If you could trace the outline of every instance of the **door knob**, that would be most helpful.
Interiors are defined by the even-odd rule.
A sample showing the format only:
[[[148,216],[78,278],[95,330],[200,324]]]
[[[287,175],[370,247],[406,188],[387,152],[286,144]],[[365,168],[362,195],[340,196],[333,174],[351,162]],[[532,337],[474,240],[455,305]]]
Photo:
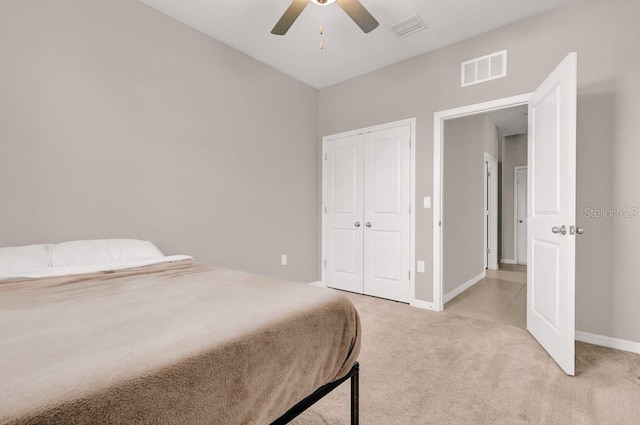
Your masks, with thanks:
[[[360,222],[355,222],[354,225],[357,229],[359,227],[361,226]]]
[[[519,220],[519,223],[523,223],[523,220]]]
[[[570,226],[570,234],[572,235],[577,234],[582,235],[580,234],[584,234],[584,229],[580,227],[576,226]]]
[[[366,221],[365,226],[369,228],[373,226],[372,225],[371,222],[367,222]]]
[[[552,232],[555,234],[559,234],[566,235],[567,231],[565,224],[560,227],[555,226],[553,227],[552,228]]]

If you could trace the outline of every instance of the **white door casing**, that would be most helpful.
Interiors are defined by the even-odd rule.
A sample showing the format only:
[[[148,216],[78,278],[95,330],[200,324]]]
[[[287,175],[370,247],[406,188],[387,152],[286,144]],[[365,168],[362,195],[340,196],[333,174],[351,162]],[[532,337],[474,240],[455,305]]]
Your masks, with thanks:
[[[527,328],[568,375],[575,375],[575,236],[569,230],[576,220],[576,125],[577,53],[570,53],[533,94],[529,102],[528,181],[528,219]]]
[[[409,125],[365,133],[364,222],[364,294],[405,302],[409,302],[411,297],[410,276],[411,267],[410,252],[410,193],[411,185],[410,150],[411,130]]]
[[[363,293],[363,216],[364,206],[363,201],[364,191],[364,135],[356,135],[333,140],[329,140],[324,143],[325,166],[324,171],[324,210],[323,243],[325,244],[324,269],[324,280],[330,287],[359,293]]]
[[[444,307],[443,298],[443,231],[443,177],[444,125],[445,121],[512,107],[527,104],[532,93],[526,93],[520,95],[459,107],[434,113],[433,134],[434,145],[433,160],[433,220],[432,224],[433,232],[433,268],[432,272],[433,280],[433,302],[420,305],[435,311],[443,311]]]
[[[415,190],[413,168],[415,158],[411,149],[411,141],[415,136],[415,118],[335,135],[323,137],[323,173],[322,280],[326,286],[406,302],[414,302],[414,279],[412,267],[414,260],[414,238],[411,208]]]
[[[515,186],[514,217],[515,240],[514,247],[515,253],[514,257],[517,264],[527,265],[527,200],[527,167],[517,166],[514,170],[514,188]]]

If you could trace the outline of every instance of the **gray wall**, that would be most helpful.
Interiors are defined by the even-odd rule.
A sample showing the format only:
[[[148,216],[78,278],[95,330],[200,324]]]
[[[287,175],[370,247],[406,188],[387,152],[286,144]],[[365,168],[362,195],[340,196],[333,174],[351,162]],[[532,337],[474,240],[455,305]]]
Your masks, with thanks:
[[[315,281],[319,275],[317,178],[317,91],[134,0],[23,0],[0,0],[0,246],[61,241],[82,238],[127,237],[154,240],[166,254],[188,253],[203,261],[301,281]],[[280,267],[280,254],[289,254],[289,266]]]
[[[583,217],[586,207],[634,207],[640,204],[640,167],[640,145],[637,141],[640,125],[637,115],[640,108],[640,57],[637,53],[637,42],[640,38],[640,3],[636,0],[583,0],[563,8],[543,14],[430,53],[416,57],[358,78],[321,90],[319,98],[319,135],[326,135],[410,117],[417,117],[417,200],[433,193],[433,114],[438,111],[533,91],[569,52],[578,51],[578,106],[577,187],[579,223],[588,230],[577,241],[576,313],[578,330],[640,342],[640,309],[637,304],[640,299],[640,263],[636,258],[640,249],[640,220],[630,218],[602,219]],[[464,88],[460,87],[460,62],[497,51],[509,49],[508,77]],[[417,209],[416,259],[432,263],[432,209]],[[426,273],[416,275],[416,297],[429,302],[432,298],[432,271],[429,266]]]
[[[508,136],[503,139],[502,150],[502,209],[502,259],[516,260],[516,255],[514,247],[514,166],[527,166],[527,133],[520,135]]]
[[[445,121],[443,151],[444,157],[443,236],[444,258],[443,278],[445,295],[466,282],[485,271],[484,262],[484,151],[496,157],[498,138],[496,127],[487,114],[483,114]]]

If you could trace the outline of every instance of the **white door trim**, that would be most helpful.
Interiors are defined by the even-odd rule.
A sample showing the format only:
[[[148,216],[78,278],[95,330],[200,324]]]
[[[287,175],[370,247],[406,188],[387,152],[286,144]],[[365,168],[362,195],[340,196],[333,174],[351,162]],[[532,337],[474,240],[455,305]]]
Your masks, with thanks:
[[[415,238],[416,218],[415,207],[416,187],[415,183],[416,177],[416,117],[407,119],[396,121],[360,129],[352,130],[322,137],[322,191],[321,214],[322,218],[321,239],[321,256],[320,260],[321,278],[321,282],[326,282],[324,265],[326,249],[324,237],[325,222],[326,218],[325,209],[326,190],[324,181],[326,162],[325,142],[327,141],[374,131],[383,130],[406,125],[410,125],[410,162],[411,166],[410,179],[410,227],[410,281],[411,295],[410,304],[413,305],[417,301],[415,297]]]
[[[500,109],[527,104],[531,93],[519,95],[461,107],[440,111],[434,113],[434,162],[433,166],[434,172],[433,179],[434,183],[433,192],[433,306],[435,311],[442,311],[444,306],[443,299],[443,282],[442,278],[443,260],[442,224],[443,214],[443,147],[444,124],[446,120],[479,114]]]
[[[498,270],[498,260],[497,256],[498,250],[498,190],[497,191],[498,184],[498,163],[497,159],[487,152],[484,152],[484,161],[490,164],[491,167],[489,179],[489,186],[487,187],[487,179],[485,176],[485,203],[488,189],[489,193],[489,198],[490,202],[488,206],[490,220],[489,231],[489,242],[485,241],[485,248],[488,244],[490,250],[487,267],[489,269],[494,270]],[[486,227],[486,220],[484,220],[485,226],[485,240],[488,233]]]
[[[519,258],[518,253],[518,219],[517,215],[518,209],[518,190],[517,181],[518,171],[523,169],[527,170],[529,166],[515,166],[514,169],[514,207],[513,213],[514,219],[513,225],[514,227],[514,247],[513,252],[514,264],[520,264],[518,261]]]

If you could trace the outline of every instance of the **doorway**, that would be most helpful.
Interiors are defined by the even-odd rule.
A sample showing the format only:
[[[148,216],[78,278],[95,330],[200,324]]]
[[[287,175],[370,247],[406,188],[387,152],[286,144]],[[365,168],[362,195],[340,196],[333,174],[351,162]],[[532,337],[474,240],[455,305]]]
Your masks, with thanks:
[[[444,156],[444,126],[446,121],[466,117],[483,114],[508,108],[528,105],[531,93],[520,95],[439,112],[434,115],[434,172],[433,176],[434,182],[433,211],[434,211],[433,230],[433,308],[437,311],[444,311],[443,263],[444,252],[443,247],[443,198],[444,184],[443,180]],[[478,280],[482,278],[484,273],[480,273]]]
[[[526,328],[526,252],[521,266],[513,253],[518,244],[514,242],[514,218],[526,224],[527,106],[521,105],[448,120],[444,123],[443,156],[443,198],[442,213],[443,265],[442,276],[444,308],[460,315]],[[526,226],[520,225],[520,238],[526,250]],[[514,163],[520,171],[520,180],[514,179]],[[520,198],[515,197],[514,189],[520,189]]]
[[[527,178],[528,182],[527,263],[527,329],[565,372],[569,375],[575,374],[575,272],[576,236],[584,232],[576,222],[576,151],[577,103],[577,53],[568,54],[532,93],[434,113],[434,263],[433,306],[440,312],[443,308],[443,169],[443,137],[445,120],[527,104],[529,113],[528,121],[530,129],[527,151],[529,160]]]

